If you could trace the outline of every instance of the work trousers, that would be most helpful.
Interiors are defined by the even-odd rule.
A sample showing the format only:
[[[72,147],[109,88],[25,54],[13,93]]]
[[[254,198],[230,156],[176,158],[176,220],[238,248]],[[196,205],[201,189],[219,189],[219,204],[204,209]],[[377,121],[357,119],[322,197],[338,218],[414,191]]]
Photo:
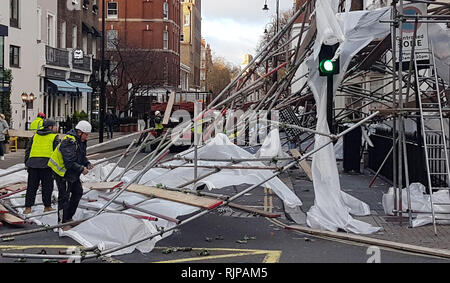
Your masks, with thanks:
[[[38,189],[40,184],[42,184],[42,200],[45,207],[51,207],[51,197],[53,190],[54,186],[53,181],[52,170],[49,168],[28,168],[28,181],[25,199],[25,207],[31,207],[35,204],[35,200]]]
[[[5,152],[5,141],[0,141],[0,156],[4,156]]]
[[[55,179],[57,184],[58,190],[58,223],[65,223],[71,221],[76,211],[83,194],[83,190],[82,185],[79,179],[73,182],[70,182],[63,178],[55,174]]]
[[[106,125],[107,134],[107,138],[111,138],[112,140],[113,136],[113,132],[114,126],[112,125]]]

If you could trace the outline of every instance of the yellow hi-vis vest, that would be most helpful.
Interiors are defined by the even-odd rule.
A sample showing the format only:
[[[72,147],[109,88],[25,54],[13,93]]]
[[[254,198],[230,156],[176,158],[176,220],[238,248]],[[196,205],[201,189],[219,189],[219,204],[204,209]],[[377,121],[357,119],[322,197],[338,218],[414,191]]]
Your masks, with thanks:
[[[164,128],[162,123],[155,123],[155,130],[162,130]]]
[[[53,153],[53,144],[55,137],[56,139],[57,134],[51,134],[43,135],[35,134],[33,137],[33,141],[29,158],[38,157],[50,158]]]
[[[31,131],[37,132],[35,131],[39,130],[43,129],[43,119],[39,117],[37,117],[31,124],[29,128],[30,132]]]
[[[58,146],[53,152],[49,160],[48,165],[55,173],[62,177],[64,177],[67,170],[66,170],[63,159],[62,155],[59,149],[62,142],[61,140],[61,142]],[[69,138],[75,141],[77,141],[75,137],[71,135],[66,135],[63,140]]]

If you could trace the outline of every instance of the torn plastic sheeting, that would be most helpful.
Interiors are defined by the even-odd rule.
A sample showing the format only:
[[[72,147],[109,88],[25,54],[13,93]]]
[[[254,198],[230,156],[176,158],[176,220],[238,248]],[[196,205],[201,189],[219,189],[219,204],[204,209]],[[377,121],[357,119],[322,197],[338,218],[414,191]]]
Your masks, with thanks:
[[[419,183],[410,183],[411,211],[424,212],[426,213],[413,213],[412,227],[418,227],[433,223],[432,221],[430,195],[425,193],[425,186]],[[387,194],[383,194],[382,200],[382,204],[386,215],[393,215],[394,205],[394,190],[391,186]],[[441,213],[450,213],[450,205],[434,205],[434,209],[436,218],[446,218],[449,220],[441,220],[437,223],[450,224],[450,215]],[[433,203],[450,203],[449,190],[440,190],[440,191],[433,193]],[[403,216],[408,218],[408,212],[407,191],[405,187],[402,191],[402,206]],[[399,198],[399,194],[397,191],[397,201]]]
[[[86,221],[67,231],[61,231],[59,235],[70,237],[86,247],[92,247],[98,245],[100,250],[105,250],[118,247],[143,238],[147,236],[158,232],[155,226],[148,221],[143,221],[127,215],[107,213],[103,213]],[[149,253],[154,247],[156,242],[160,240],[161,236],[156,236],[155,238],[145,241],[133,246],[111,253],[111,256],[131,253],[136,249],[143,253]]]
[[[195,186],[206,185],[210,190],[234,185],[247,184],[255,184],[263,181],[273,176],[273,173],[267,170],[229,169],[222,169],[221,171],[198,181]],[[247,159],[256,158],[252,154],[239,147],[231,142],[225,134],[218,134],[208,144],[198,149],[198,159],[229,159],[233,158],[238,159],[242,158]],[[141,179],[140,184],[155,186],[159,184],[174,188],[193,180],[194,172],[194,167],[190,168],[183,167],[171,170],[158,168],[149,170]],[[283,201],[289,207],[294,208],[302,205],[301,201],[280,179],[276,177],[262,185],[273,190]],[[229,162],[198,161],[198,165],[224,165]],[[247,166],[265,166],[261,161],[251,161],[249,162],[241,162],[240,165]],[[215,171],[212,169],[198,168],[198,176]],[[168,165],[181,164],[179,162],[172,161],[164,164]],[[194,153],[190,152],[184,156],[188,158],[193,158]],[[128,176],[122,180],[127,181],[130,177]],[[187,151],[179,154],[183,156]],[[193,188],[192,184],[186,187]]]
[[[339,3],[337,0],[323,0],[319,1],[316,1],[316,17],[317,33],[313,55],[315,60],[319,55],[322,44],[331,45],[342,42],[346,39],[344,35],[338,20],[336,16],[337,10]],[[336,52],[339,54],[340,50],[339,48]]]
[[[60,232],[60,236],[69,236],[87,248],[98,244],[106,249],[114,248],[145,237],[158,231],[157,226],[166,230],[176,224],[160,218],[156,221],[151,221],[139,219],[127,215],[105,212],[88,220],[66,232]],[[169,217],[176,218],[179,216],[190,214],[199,210],[198,208],[170,201],[154,198],[137,205],[137,207],[155,212]],[[135,246],[115,252],[111,255],[120,255],[130,253],[137,249],[141,252],[146,253],[152,250],[156,242],[171,235],[173,230],[161,236],[156,237],[150,241],[146,241]],[[120,201],[125,201],[130,204],[141,202],[144,197],[139,196],[133,193],[125,192],[117,199]],[[96,202],[82,204],[92,207],[99,208],[103,207],[106,201],[100,199]],[[138,215],[149,216],[149,214],[133,209],[127,209],[121,211]],[[81,214],[86,213],[86,209],[78,209],[74,219],[82,218]],[[115,216],[118,219],[117,224],[114,220]],[[121,208],[121,205],[117,205],[116,209]],[[107,217],[99,217],[104,215],[111,215]],[[111,204],[110,210],[115,204]]]
[[[291,157],[283,151],[280,138],[279,131],[278,129],[272,129],[265,139],[261,147],[255,155],[256,158],[282,158]],[[277,166],[282,166],[286,165],[290,162],[288,161],[279,161],[278,163],[277,161]],[[268,162],[263,162],[267,164],[271,162],[270,161]]]
[[[358,234],[369,234],[377,232],[380,228],[352,218],[349,214],[364,215],[370,211],[369,206],[363,202],[352,197],[341,191],[335,155],[333,145],[329,144],[313,156],[312,171],[315,194],[315,205],[307,212],[307,223],[310,227],[335,231],[340,228]],[[390,8],[380,9],[381,10],[350,12],[337,15],[341,30],[344,30],[345,40],[340,44],[341,52],[340,56],[341,68],[339,75],[334,76],[333,93],[337,89],[353,56],[368,44],[375,39],[382,39],[390,33],[390,24],[382,24],[378,21],[390,19]],[[314,95],[316,102],[318,115],[316,131],[329,133],[326,114],[327,90],[326,77],[320,77],[318,70],[318,58],[314,55],[309,57],[307,62],[310,72],[308,83]],[[315,135],[315,148],[319,148],[330,140],[327,136]],[[315,45],[315,52],[319,51],[320,46]]]

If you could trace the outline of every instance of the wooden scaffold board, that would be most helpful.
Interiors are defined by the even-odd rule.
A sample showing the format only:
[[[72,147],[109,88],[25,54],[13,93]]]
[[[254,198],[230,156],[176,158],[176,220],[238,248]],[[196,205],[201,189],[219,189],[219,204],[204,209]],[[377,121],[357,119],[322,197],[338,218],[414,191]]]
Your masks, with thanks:
[[[24,220],[13,215],[9,213],[7,209],[2,205],[0,203],[0,211],[6,211],[6,213],[0,213],[0,220],[7,223],[11,225],[19,225],[24,224]]]
[[[127,191],[138,193],[151,197],[159,198],[167,200],[185,204],[210,210],[215,208],[223,203],[223,201],[215,199],[204,197],[197,196],[192,194],[188,194],[181,192],[173,191],[147,186],[133,184],[127,188]]]

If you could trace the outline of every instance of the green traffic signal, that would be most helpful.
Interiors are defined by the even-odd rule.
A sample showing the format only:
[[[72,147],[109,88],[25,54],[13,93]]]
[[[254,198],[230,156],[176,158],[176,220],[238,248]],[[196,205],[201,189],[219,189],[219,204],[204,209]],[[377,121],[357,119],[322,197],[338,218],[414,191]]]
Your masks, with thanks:
[[[335,64],[329,59],[327,59],[320,62],[320,71],[327,74],[331,74],[334,73],[335,68]]]

